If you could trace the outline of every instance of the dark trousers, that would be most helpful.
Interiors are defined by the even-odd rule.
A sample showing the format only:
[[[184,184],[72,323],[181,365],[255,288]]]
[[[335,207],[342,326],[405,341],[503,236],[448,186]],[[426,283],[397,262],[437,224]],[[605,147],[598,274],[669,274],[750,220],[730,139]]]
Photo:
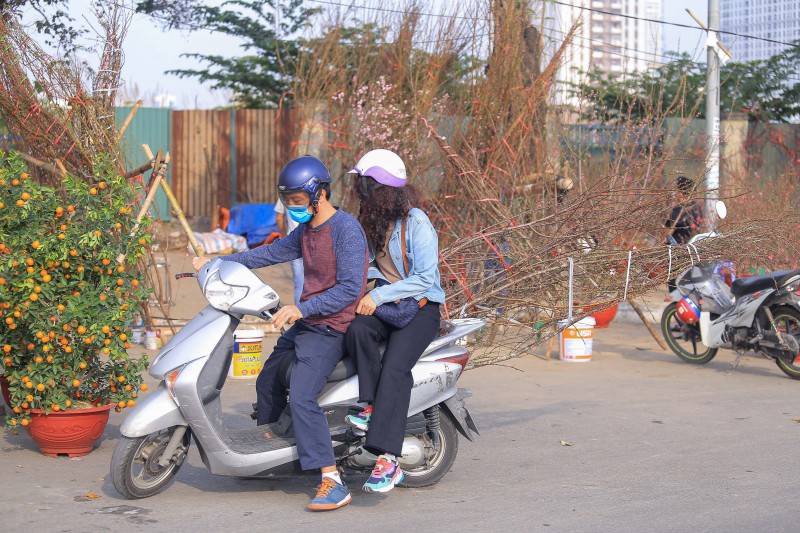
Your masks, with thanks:
[[[412,321],[404,329],[396,329],[386,324],[374,316],[358,315],[351,324],[345,337],[346,348],[358,368],[360,401],[373,403],[373,410],[367,434],[365,447],[374,454],[387,453],[401,455],[413,381],[411,371],[421,355],[437,334],[440,323],[439,304],[430,302],[419,310]],[[379,342],[387,341],[386,349],[382,362],[380,358]]]
[[[282,363],[288,358],[296,357],[290,380],[289,404],[291,408],[292,420],[301,467],[308,470],[334,465],[335,461],[328,423],[317,399],[330,374],[343,356],[343,334],[326,326],[310,325],[301,320],[280,337],[257,379],[256,385],[259,425],[277,421],[287,404],[286,391],[279,379],[279,371]]]

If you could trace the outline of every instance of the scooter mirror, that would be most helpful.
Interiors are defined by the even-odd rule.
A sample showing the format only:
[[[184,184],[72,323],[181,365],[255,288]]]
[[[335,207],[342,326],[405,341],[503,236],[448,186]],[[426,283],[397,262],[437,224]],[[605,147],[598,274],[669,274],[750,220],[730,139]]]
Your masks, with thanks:
[[[715,204],[715,210],[717,215],[719,219],[725,219],[727,215],[727,208],[726,204],[722,201],[717,201]]]

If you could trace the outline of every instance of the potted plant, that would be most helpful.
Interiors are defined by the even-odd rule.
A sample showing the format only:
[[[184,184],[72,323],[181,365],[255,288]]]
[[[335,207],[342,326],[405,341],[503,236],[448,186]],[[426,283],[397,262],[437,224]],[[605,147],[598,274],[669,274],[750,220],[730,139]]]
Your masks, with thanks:
[[[143,287],[137,265],[149,240],[144,227],[137,226],[132,207],[135,202],[135,191],[108,160],[97,161],[94,175],[87,182],[67,175],[56,188],[41,185],[29,175],[24,161],[13,153],[0,161],[0,321],[0,351],[4,372],[2,383],[10,401],[5,423],[12,428],[25,427],[45,454],[85,455],[102,433],[110,410],[133,406],[140,390],[145,390],[140,374],[146,363],[145,357],[131,358],[128,354],[130,333],[129,325],[139,302],[145,301],[148,291]]]

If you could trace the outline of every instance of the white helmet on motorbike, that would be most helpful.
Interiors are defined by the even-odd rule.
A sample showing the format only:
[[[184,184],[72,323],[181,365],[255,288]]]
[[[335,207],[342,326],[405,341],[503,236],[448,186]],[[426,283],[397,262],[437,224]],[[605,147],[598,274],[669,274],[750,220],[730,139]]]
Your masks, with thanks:
[[[347,173],[356,174],[359,176],[370,177],[382,185],[393,187],[403,187],[407,184],[406,168],[402,158],[394,152],[386,149],[376,149],[368,152],[361,157],[353,169]]]

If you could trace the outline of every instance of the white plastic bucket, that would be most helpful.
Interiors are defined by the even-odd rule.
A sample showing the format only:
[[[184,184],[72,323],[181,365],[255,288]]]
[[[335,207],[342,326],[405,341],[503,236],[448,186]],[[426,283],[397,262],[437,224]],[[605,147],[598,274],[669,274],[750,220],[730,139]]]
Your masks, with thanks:
[[[145,348],[151,350],[155,350],[159,349],[159,340],[156,331],[152,330],[147,330],[144,337],[145,343]]]
[[[569,362],[586,362],[591,361],[592,357],[593,337],[595,323],[595,319],[591,317],[587,317],[564,329],[559,334],[560,359]],[[563,328],[568,323],[565,321],[559,321],[559,327]]]
[[[261,359],[264,331],[257,329],[249,329],[247,330],[238,330],[234,332],[234,341],[233,356],[229,370],[229,377],[242,379],[249,378],[256,378],[260,372],[262,367]]]
[[[143,344],[144,340],[144,332],[143,328],[139,327],[133,327],[131,330],[131,344]]]

